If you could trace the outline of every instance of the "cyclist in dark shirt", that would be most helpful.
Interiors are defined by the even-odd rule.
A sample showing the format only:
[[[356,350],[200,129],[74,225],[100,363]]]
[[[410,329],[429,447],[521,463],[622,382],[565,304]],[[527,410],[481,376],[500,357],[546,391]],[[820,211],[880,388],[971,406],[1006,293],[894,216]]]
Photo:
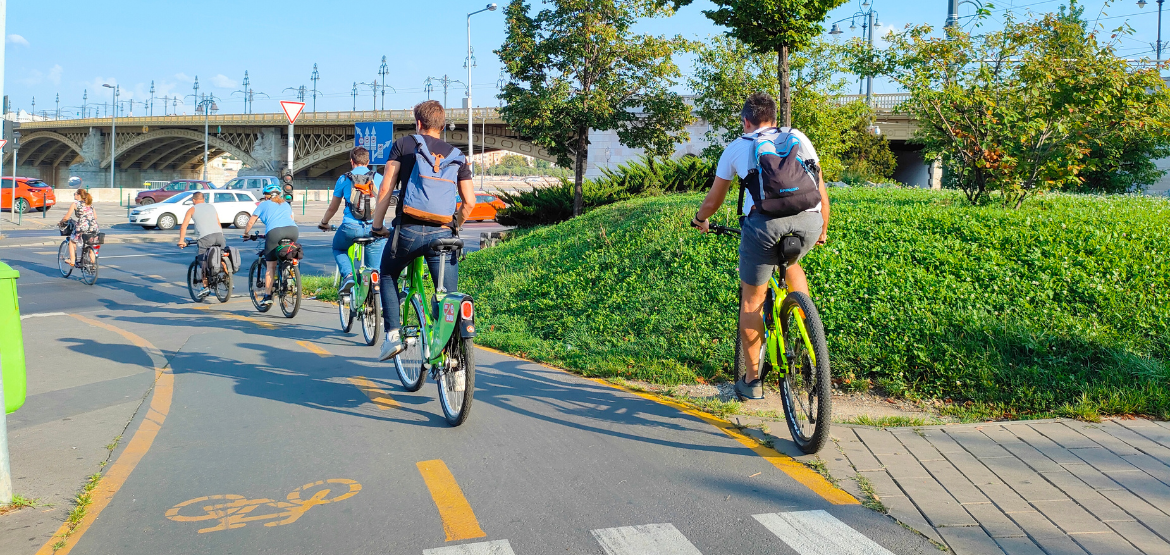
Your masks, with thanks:
[[[446,226],[421,221],[402,213],[402,206],[398,201],[391,226],[398,234],[397,241],[392,237],[390,243],[383,253],[380,270],[380,290],[386,334],[378,360],[387,360],[404,350],[400,335],[401,319],[397,280],[404,269],[416,258],[425,255],[432,278],[438,276],[438,256],[430,253],[428,246],[434,240],[453,236],[452,229]],[[410,179],[415,163],[415,156],[418,144],[413,136],[405,136],[393,144],[385,170],[386,182],[395,184],[395,187],[380,187],[379,199],[374,215],[372,233],[376,236],[391,236],[390,229],[383,229],[381,225],[394,197],[391,190],[400,190]],[[414,108],[417,134],[421,134],[430,152],[438,156],[449,157],[456,148],[438,138],[445,121],[445,111],[440,103],[432,100],[421,103]],[[470,167],[463,163],[458,170],[457,188],[462,204],[453,217],[455,225],[461,226],[476,204]],[[444,271],[444,285],[447,291],[458,291],[458,257],[450,256]]]

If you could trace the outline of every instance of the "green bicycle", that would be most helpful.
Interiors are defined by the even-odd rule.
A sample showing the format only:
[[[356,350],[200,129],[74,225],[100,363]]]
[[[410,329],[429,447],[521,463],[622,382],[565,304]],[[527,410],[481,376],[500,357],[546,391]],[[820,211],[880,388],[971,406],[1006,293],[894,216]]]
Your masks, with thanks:
[[[377,285],[379,281],[378,271],[365,265],[365,250],[367,245],[374,242],[376,238],[367,237],[356,239],[348,252],[353,269],[353,285],[348,294],[338,297],[338,308],[341,330],[345,333],[350,333],[355,318],[360,322],[364,340],[367,346],[374,346],[378,341],[382,323]]]
[[[402,318],[401,337],[405,350],[394,357],[395,367],[404,388],[411,392],[418,391],[422,385],[425,372],[437,382],[440,402],[447,422],[455,427],[466,421],[472,404],[474,385],[474,306],[472,296],[457,292],[448,292],[442,287],[447,256],[457,256],[464,242],[456,236],[451,238],[435,239],[428,247],[439,256],[439,273],[435,282],[439,284],[431,300],[427,301],[425,291],[429,281],[426,276],[427,268],[424,256],[416,259],[405,270],[399,297]]]
[[[831,376],[829,355],[823,327],[817,307],[806,293],[789,291],[785,279],[788,262],[800,253],[801,238],[794,235],[786,235],[781,240],[781,259],[769,282],[768,290],[763,307],[764,335],[759,360],[761,382],[766,383],[769,372],[774,369],[779,375],[779,388],[786,419],[794,441],[803,452],[809,454],[818,452],[828,439],[831,416]],[[737,381],[747,370],[746,354],[741,347],[738,331],[735,343],[735,368]],[[717,225],[710,225],[711,232],[723,236],[740,236],[740,230]]]

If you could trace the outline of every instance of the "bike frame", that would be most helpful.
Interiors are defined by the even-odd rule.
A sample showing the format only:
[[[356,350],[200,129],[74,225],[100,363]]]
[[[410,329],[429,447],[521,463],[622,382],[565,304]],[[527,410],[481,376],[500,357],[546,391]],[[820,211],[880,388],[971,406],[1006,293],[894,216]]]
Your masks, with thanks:
[[[786,283],[781,279],[782,271],[776,271],[770,279],[769,285],[774,301],[771,307],[771,315],[765,315],[765,334],[766,356],[771,367],[777,371],[781,379],[785,377],[789,367],[785,344],[781,333],[777,333],[777,323],[781,318],[781,310],[783,302],[789,292]],[[803,317],[795,319],[812,364],[816,365],[816,357]]]
[[[349,248],[348,253],[353,271],[352,277],[354,284],[351,290],[351,307],[360,307],[365,304],[370,293],[377,286],[372,278],[375,270],[365,265],[365,245],[356,242]]]
[[[418,257],[407,268],[406,283],[407,298],[399,302],[403,305],[403,315],[406,303],[417,293],[420,302],[419,311],[421,318],[423,345],[423,356],[431,367],[442,362],[445,346],[456,329],[459,318],[460,303],[466,298],[461,292],[447,292],[437,288],[432,303],[425,302],[423,295],[425,289],[427,268],[425,257]],[[438,304],[443,319],[436,321],[431,313],[431,304]],[[442,283],[441,278],[438,283]]]

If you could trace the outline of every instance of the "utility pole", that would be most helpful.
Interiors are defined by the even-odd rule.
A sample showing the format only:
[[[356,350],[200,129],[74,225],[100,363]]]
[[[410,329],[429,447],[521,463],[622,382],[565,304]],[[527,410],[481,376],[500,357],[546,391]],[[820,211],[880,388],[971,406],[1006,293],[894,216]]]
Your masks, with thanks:
[[[110,164],[110,188],[114,187],[115,180],[116,154],[116,127],[117,105],[120,89],[120,85],[112,85],[107,83],[101,86],[112,89],[113,94],[111,106],[112,107],[110,146],[111,157]]]
[[[83,102],[82,111],[84,117],[88,118],[87,95],[87,89],[83,89]]]
[[[961,0],[948,0],[948,18],[947,16],[945,27],[950,28],[958,25],[958,8]]]
[[[318,65],[314,63],[313,71],[310,78],[313,83],[312,95],[313,103],[313,112],[316,113],[316,97],[318,93],[317,84],[319,78]]]
[[[194,97],[197,101],[199,98],[199,85],[198,76],[195,76],[193,88],[194,93],[193,94]]]
[[[250,81],[249,74],[248,70],[245,70],[245,74],[242,83],[242,92],[244,96],[244,110],[245,114],[251,113],[249,110],[249,105],[251,100],[250,95]]]
[[[379,74],[382,80],[383,85],[382,92],[382,99],[381,108],[384,112],[385,108],[385,84],[387,80],[386,77],[389,73],[387,62],[387,58],[384,54],[381,61],[381,65],[379,69]]]
[[[59,93],[56,93],[56,97],[55,100],[56,104],[55,111],[55,118],[53,119],[60,119],[60,98]]]
[[[353,102],[352,111],[356,111],[356,105],[357,87],[357,83],[356,80],[353,84],[353,87],[351,93],[353,98]]]
[[[155,96],[155,84],[153,79],[151,83],[150,93],[150,97],[148,113],[149,116],[153,116],[153,107]]]

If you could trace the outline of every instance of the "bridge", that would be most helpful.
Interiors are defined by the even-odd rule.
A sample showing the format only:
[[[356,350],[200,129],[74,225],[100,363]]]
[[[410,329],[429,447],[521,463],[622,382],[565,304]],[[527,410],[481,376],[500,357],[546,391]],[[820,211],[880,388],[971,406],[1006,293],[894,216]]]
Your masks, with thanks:
[[[118,185],[137,186],[145,181],[200,177],[202,173],[205,117],[200,114],[117,118],[114,160]],[[90,187],[109,187],[111,118],[81,118],[17,123],[16,129],[21,133],[17,173],[61,186],[71,174],[81,176]],[[348,167],[347,151],[353,146],[357,122],[395,121],[394,139],[415,132],[411,110],[302,112],[295,127],[295,152],[293,168],[299,187],[328,188]],[[209,161],[225,153],[242,162],[241,175],[274,175],[287,165],[287,121],[283,113],[217,114],[207,116]],[[494,108],[474,108],[476,151],[506,150],[555,163],[547,151],[509,128]],[[917,127],[909,117],[892,110],[907,95],[874,95],[878,126],[901,156],[908,155],[905,165],[919,171],[923,164],[905,144]],[[642,151],[621,146],[614,132],[592,132],[587,176],[599,175],[601,168],[613,167],[640,156]],[[446,130],[446,141],[466,149],[467,137],[467,111],[462,109],[448,109],[447,120],[456,128]],[[675,155],[698,154],[707,144],[703,136],[709,125],[698,120],[689,127],[691,142],[677,146]],[[11,175],[13,152],[9,146],[4,153],[4,173]],[[839,97],[840,103],[864,99],[860,94]]]

